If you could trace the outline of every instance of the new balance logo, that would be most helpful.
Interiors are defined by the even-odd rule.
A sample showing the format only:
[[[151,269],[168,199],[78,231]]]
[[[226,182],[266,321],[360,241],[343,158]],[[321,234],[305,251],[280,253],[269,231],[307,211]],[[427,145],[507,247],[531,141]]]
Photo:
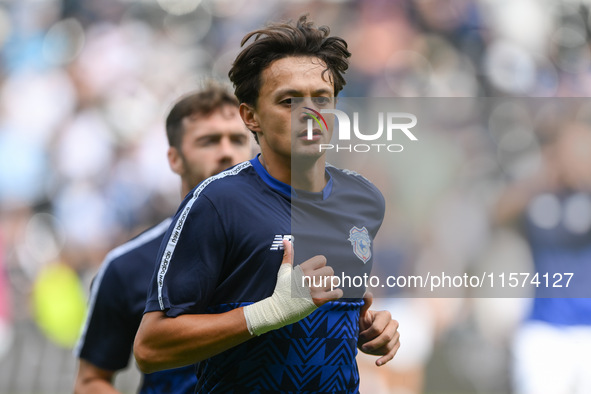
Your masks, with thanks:
[[[277,234],[279,235],[275,235],[274,239],[270,248],[271,251],[279,250],[283,250],[284,249],[282,241],[285,240],[292,242],[292,235],[285,235]]]

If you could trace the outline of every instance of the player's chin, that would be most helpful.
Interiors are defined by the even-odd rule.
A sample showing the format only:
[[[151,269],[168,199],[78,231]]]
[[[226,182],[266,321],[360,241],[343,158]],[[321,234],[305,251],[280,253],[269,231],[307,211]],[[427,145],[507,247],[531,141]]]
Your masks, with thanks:
[[[322,157],[324,153],[322,150],[322,144],[318,143],[311,144],[297,144],[292,147],[292,159],[316,159]]]

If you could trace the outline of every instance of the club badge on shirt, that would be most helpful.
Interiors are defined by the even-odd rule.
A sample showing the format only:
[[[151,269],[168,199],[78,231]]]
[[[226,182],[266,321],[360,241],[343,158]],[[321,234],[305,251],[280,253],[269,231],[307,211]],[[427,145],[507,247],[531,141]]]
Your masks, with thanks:
[[[353,250],[354,254],[365,264],[371,257],[371,247],[370,249],[371,242],[368,231],[365,226],[360,229],[354,225],[350,230],[348,239],[351,243]]]

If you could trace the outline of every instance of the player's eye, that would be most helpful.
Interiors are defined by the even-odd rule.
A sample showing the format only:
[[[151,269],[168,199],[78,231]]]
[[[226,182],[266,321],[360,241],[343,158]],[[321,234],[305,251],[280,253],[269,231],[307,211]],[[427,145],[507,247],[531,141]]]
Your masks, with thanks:
[[[247,137],[240,135],[242,136],[235,136],[231,138],[231,142],[235,145],[242,146],[246,145],[248,141]]]
[[[318,96],[320,97],[315,97],[313,98],[313,102],[318,105],[327,105],[331,103],[331,98],[322,96]]]
[[[289,105],[297,105],[302,103],[303,102],[303,98],[299,97],[291,97],[281,101],[282,104]]]
[[[197,145],[203,147],[212,146],[218,143],[219,142],[219,138],[215,137],[204,137],[206,138],[201,138],[197,140]]]

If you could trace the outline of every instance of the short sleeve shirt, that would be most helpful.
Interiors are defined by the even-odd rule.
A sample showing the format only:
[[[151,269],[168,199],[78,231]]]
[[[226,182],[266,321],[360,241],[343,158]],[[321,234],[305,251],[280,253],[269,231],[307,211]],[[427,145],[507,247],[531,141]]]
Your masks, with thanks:
[[[88,361],[99,368],[112,371],[123,369],[128,365],[136,332],[139,326],[145,306],[147,290],[154,270],[157,254],[165,232],[171,222],[169,218],[124,244],[112,250],[106,257],[92,283],[88,314],[81,336],[74,352],[77,357]],[[194,365],[186,367],[143,375],[140,393],[193,393],[196,382]]]
[[[183,314],[220,313],[264,299],[273,293],[283,252],[281,243],[283,239],[295,238],[295,264],[300,263],[317,254],[324,254],[337,275],[364,275],[371,270],[371,243],[383,220],[384,200],[378,189],[360,175],[328,166],[326,170],[327,185],[321,193],[311,193],[297,190],[271,177],[260,163],[258,157],[223,172],[201,183],[184,200],[165,236],[159,252],[159,265],[154,274],[145,311],[163,310],[171,318]],[[356,289],[349,298],[326,304],[299,322],[257,337],[204,361],[199,364],[197,392],[312,392],[353,393],[358,391],[359,377],[355,360],[363,289]]]

